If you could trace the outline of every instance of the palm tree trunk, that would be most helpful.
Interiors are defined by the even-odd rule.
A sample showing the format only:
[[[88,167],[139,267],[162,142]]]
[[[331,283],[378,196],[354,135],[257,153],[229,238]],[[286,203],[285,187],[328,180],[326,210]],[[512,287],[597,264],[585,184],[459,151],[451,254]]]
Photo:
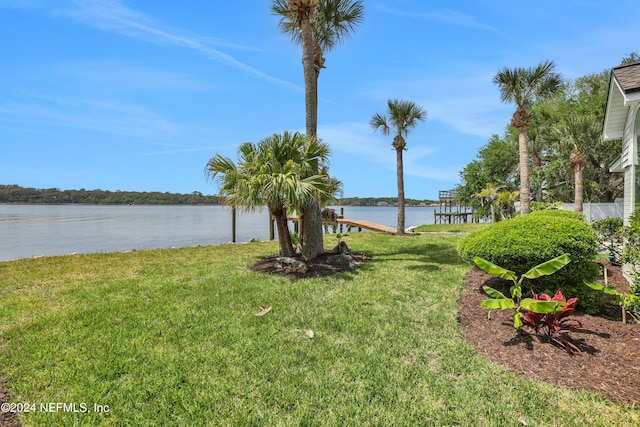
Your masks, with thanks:
[[[495,206],[493,200],[489,200],[490,205],[491,217],[492,223],[496,223]]]
[[[291,238],[287,222],[287,218],[286,209],[283,207],[279,207],[275,209],[269,209],[271,214],[275,219],[276,224],[278,233],[279,251],[281,256],[291,257],[295,255],[295,252],[292,245]]]
[[[317,130],[317,74],[314,62],[313,37],[313,25],[308,15],[300,22],[301,28],[301,32],[303,55],[302,59],[305,85],[305,99],[306,121],[306,133],[308,137],[316,136]]]
[[[579,212],[583,212],[584,191],[583,184],[583,169],[582,165],[575,165],[577,166],[574,168],[575,182],[574,210],[574,211]]]
[[[404,190],[403,167],[403,158],[402,149],[396,149],[397,157],[397,175],[398,197],[398,205],[397,228],[396,234],[405,234],[405,199]]]
[[[310,19],[310,13],[306,14],[300,22],[303,54],[303,67],[305,87],[306,133],[307,137],[315,137],[317,133],[317,90],[318,74],[315,66],[314,59],[313,24]],[[304,238],[301,242],[303,257],[309,260],[324,252],[321,213],[319,202],[316,200],[311,200],[302,207],[303,214],[304,214],[301,226],[301,234]],[[317,170],[312,172],[317,174]]]
[[[303,220],[301,225],[302,235],[304,239],[302,242],[302,255],[304,259],[311,260],[324,252],[322,227],[321,210],[318,200],[312,199],[307,202],[301,209],[303,213]]]
[[[520,178],[520,196],[521,208],[520,212],[522,216],[530,213],[530,185],[529,162],[527,132],[527,127],[518,127],[519,135],[518,134],[519,145]]]
[[[540,156],[536,151],[532,155],[532,159],[535,173],[537,177],[536,190],[536,201],[543,202],[543,190],[542,186],[543,182],[542,177],[542,160]]]

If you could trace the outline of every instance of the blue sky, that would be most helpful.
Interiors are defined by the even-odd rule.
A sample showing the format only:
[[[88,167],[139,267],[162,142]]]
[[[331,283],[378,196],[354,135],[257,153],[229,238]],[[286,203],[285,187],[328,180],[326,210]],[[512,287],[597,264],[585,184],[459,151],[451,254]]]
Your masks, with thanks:
[[[258,140],[285,130],[304,130],[305,122],[301,48],[277,31],[277,17],[270,15],[270,0],[202,1],[132,0],[0,0],[0,183],[40,188],[121,190],[216,194],[218,189],[203,174],[204,165],[217,153],[236,159],[236,150],[241,142]],[[437,191],[452,188],[459,182],[459,173],[493,134],[502,134],[514,108],[501,103],[492,78],[501,67],[533,66],[546,59],[553,60],[562,76],[571,79],[615,67],[626,54],[639,50],[640,1],[634,0],[542,0],[533,2],[485,1],[364,0],[365,20],[353,37],[328,54],[319,81],[319,136],[332,147],[331,174],[344,182],[344,197],[395,196],[397,192],[392,137],[373,132],[368,123],[373,114],[385,111],[388,98],[414,101],[428,110],[428,120],[418,125],[407,138],[408,149],[405,153],[405,193],[412,199],[437,198]]]

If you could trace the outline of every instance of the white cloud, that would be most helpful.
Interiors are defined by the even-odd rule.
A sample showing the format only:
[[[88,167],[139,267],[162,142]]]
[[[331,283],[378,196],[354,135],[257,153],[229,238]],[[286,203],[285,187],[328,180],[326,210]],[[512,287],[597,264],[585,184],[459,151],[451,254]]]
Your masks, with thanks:
[[[127,91],[131,92],[144,91],[209,91],[222,89],[207,82],[201,81],[198,77],[182,73],[177,73],[161,70],[148,66],[121,63],[114,61],[80,61],[70,63],[58,64],[38,74],[36,78],[41,79],[60,78],[64,81],[73,81],[75,86],[83,84],[98,88],[103,88],[111,93]]]
[[[437,121],[456,131],[464,134],[488,138],[492,135],[502,133],[512,114],[512,106],[501,104],[498,90],[492,83],[492,78],[496,70],[488,70],[486,65],[466,63],[455,63],[446,68],[452,71],[446,75],[430,75],[418,78],[387,81],[374,81],[369,84],[376,88],[383,87],[384,91],[377,89],[369,91],[364,95],[375,100],[379,103],[387,99],[390,93],[396,94],[398,99],[410,99],[422,106],[427,110],[429,121]],[[459,70],[457,74],[453,74],[455,70]]]
[[[0,103],[0,112],[4,117],[5,122],[29,124],[30,129],[57,127],[92,131],[125,137],[138,143],[152,143],[160,145],[172,144],[175,136],[185,132],[184,127],[167,119],[161,115],[137,105],[113,101],[102,101],[64,96],[55,96],[33,92],[26,94],[25,100]]]
[[[368,124],[358,123],[337,123],[335,124],[319,126],[318,135],[331,146],[333,155],[344,156],[361,159],[363,162],[378,165],[388,171],[396,172],[396,156],[394,150],[391,146],[392,137],[386,137],[374,133]],[[457,181],[459,172],[457,167],[441,168],[437,167],[430,158],[439,148],[427,145],[409,145],[408,149],[403,156],[404,169],[405,175],[438,180]]]
[[[239,60],[232,56],[212,47],[216,45],[238,49],[237,45],[203,36],[193,36],[184,34],[180,31],[173,31],[165,29],[145,15],[123,5],[120,0],[82,0],[49,2],[34,0],[10,1],[0,0],[0,7],[40,9],[47,8],[53,15],[70,18],[99,29],[150,42],[166,44],[194,51],[220,64],[243,71],[258,78],[269,82],[298,92],[303,91],[300,87],[292,83],[277,78]]]
[[[499,30],[492,26],[479,21],[473,16],[452,10],[445,10],[429,13],[422,13],[418,11],[400,10],[378,6],[377,9],[385,13],[403,17],[424,20],[430,20],[461,27],[483,30],[501,34]]]

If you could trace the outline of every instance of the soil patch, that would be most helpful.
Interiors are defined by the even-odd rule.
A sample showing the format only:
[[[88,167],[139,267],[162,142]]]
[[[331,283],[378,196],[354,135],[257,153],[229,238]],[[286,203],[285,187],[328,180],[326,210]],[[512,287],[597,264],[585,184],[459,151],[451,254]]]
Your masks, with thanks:
[[[17,413],[11,412],[0,411],[0,427],[20,427],[17,419]],[[6,403],[10,401],[11,396],[9,390],[5,386],[5,379],[0,376],[0,403]]]
[[[475,267],[465,278],[459,303],[459,321],[466,341],[475,348],[477,354],[481,355],[528,379],[537,379],[562,387],[597,391],[613,401],[640,406],[640,324],[622,324],[620,307],[610,306],[605,315],[597,316],[576,313],[573,317],[581,321],[585,329],[557,333],[563,338],[579,348],[581,352],[574,355],[550,343],[543,337],[539,337],[525,325],[519,334],[513,329],[512,310],[491,310],[491,318],[487,319],[488,310],[480,306],[482,300],[489,298],[482,290],[483,284],[500,289],[508,283]],[[607,265],[609,284],[622,292],[628,292],[629,286],[619,267]]]

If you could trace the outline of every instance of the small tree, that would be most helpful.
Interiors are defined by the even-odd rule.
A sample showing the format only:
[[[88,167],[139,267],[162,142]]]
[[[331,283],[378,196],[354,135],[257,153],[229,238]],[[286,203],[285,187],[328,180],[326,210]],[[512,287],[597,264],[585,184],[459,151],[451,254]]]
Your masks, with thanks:
[[[497,198],[498,192],[503,186],[496,186],[492,183],[487,183],[484,189],[479,192],[474,194],[475,197],[479,198],[483,207],[485,202],[490,206],[491,215],[491,219],[492,223],[496,223],[495,207],[495,203]]]
[[[571,147],[571,151],[569,160],[574,173],[574,186],[575,190],[574,199],[574,211],[583,212],[584,190],[583,171],[589,158],[586,147],[598,147],[598,141],[601,141],[601,128],[597,119],[590,115],[569,115],[554,131],[558,144]]]
[[[510,191],[504,190],[497,194],[496,202],[500,208],[501,219],[504,220],[509,218],[513,218],[515,211],[515,204],[518,200],[519,196],[519,190]]]
[[[208,162],[205,171],[211,179],[217,180],[220,186],[220,194],[229,206],[253,210],[266,205],[277,226],[280,254],[284,256],[291,256],[295,254],[288,226],[288,214],[310,198],[325,198],[330,180],[327,174],[310,175],[309,170],[323,165],[329,154],[328,146],[315,138],[306,138],[304,134],[284,132],[282,135],[276,134],[264,139],[257,144],[246,142],[239,147],[239,159],[237,165],[231,160],[218,154]]]

